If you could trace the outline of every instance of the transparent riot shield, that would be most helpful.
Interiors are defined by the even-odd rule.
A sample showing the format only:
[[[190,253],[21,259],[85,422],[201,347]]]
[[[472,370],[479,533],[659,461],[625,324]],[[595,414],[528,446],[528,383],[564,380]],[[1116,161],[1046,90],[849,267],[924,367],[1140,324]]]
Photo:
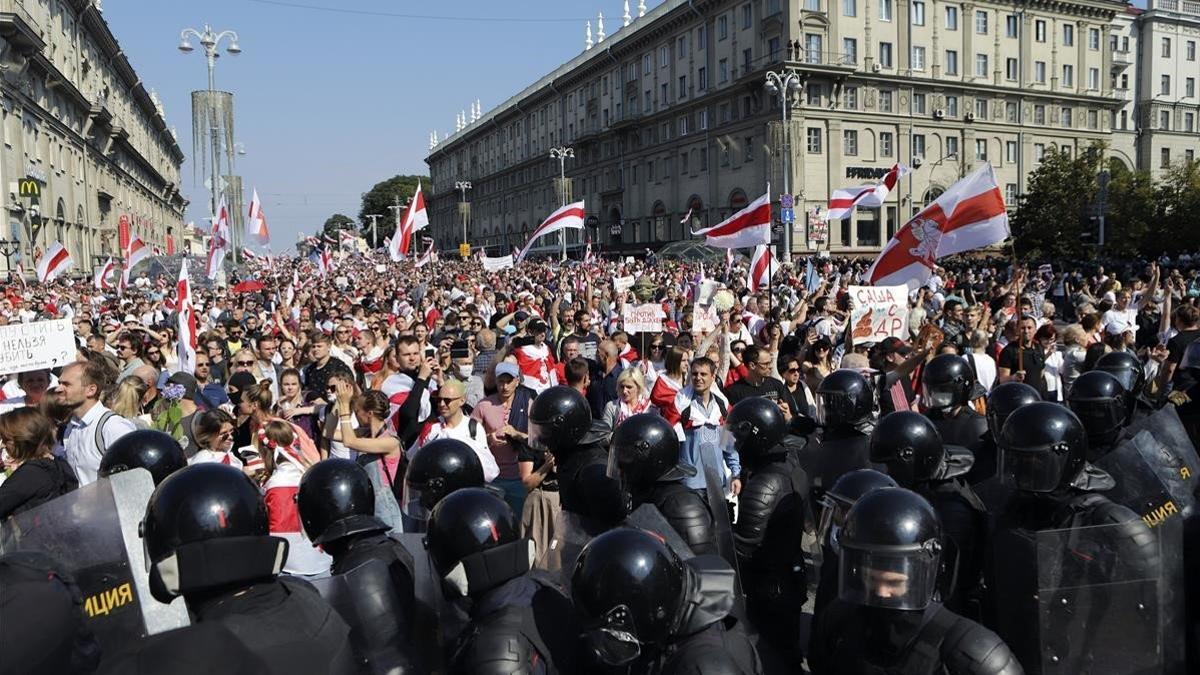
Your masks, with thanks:
[[[182,598],[168,604],[159,603],[150,593],[144,547],[137,531],[154,487],[149,471],[134,469],[103,478],[31,510],[12,517],[0,529],[0,551],[35,550],[48,554],[73,575],[84,597],[84,608],[97,639],[105,651],[115,651],[135,639],[189,625],[189,619]]]
[[[1178,500],[1183,493],[1194,495],[1200,488],[1200,457],[1176,411],[1175,406],[1168,405],[1153,414],[1130,425],[1124,431],[1125,437],[1136,440],[1139,450],[1158,474],[1173,496]],[[1190,516],[1195,503],[1180,507],[1185,516]],[[1142,433],[1147,433],[1156,443],[1150,444],[1147,439],[1137,440]]]
[[[1158,437],[1147,431],[1141,431],[1093,463],[1113,476],[1116,486],[1104,493],[1106,497],[1133,510],[1152,526],[1168,518],[1181,518],[1194,512],[1195,500],[1189,485],[1192,470],[1187,464],[1188,458],[1163,444]]]
[[[712,446],[704,446],[698,454],[700,465],[697,469],[701,472],[705,480],[706,500],[713,519],[715,538],[719,554],[736,570],[738,565],[731,521],[723,487],[725,470],[723,465],[712,466],[711,460],[715,456],[721,456],[720,451]]]
[[[424,543],[424,535],[416,533],[393,533],[388,535],[403,546],[413,558],[413,568],[416,630],[414,638],[421,662],[438,674],[446,672],[444,646],[451,647],[470,619],[461,603],[457,603],[447,598],[443,592],[441,580],[433,567]]]
[[[339,614],[351,629],[350,637],[359,666],[359,672],[374,675],[403,675],[424,672],[428,669],[419,668],[414,657],[409,651],[416,651],[416,642],[408,631],[417,625],[413,620],[415,607],[403,606],[387,565],[381,560],[373,559],[347,572],[312,581],[320,594]]]

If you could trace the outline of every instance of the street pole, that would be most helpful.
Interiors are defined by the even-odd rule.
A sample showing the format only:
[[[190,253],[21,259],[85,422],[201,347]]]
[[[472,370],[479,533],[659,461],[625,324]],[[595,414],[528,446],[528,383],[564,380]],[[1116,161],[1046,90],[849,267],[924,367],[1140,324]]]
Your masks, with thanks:
[[[463,231],[462,243],[469,246],[468,235],[468,214],[467,191],[471,189],[472,185],[470,181],[457,181],[454,188],[461,192],[462,198],[461,210]],[[461,253],[462,247],[459,248]]]
[[[567,206],[567,201],[565,175],[565,161],[569,158],[574,158],[574,153],[573,148],[565,146],[559,146],[550,149],[550,157],[558,160],[560,165],[560,182],[559,186],[560,194],[560,206]],[[567,258],[567,254],[565,236],[565,230],[560,230],[559,235],[561,250],[561,260],[565,262]]]
[[[387,206],[389,210],[393,211],[395,218],[395,228],[393,236],[393,241],[395,241],[395,237],[401,236],[401,216],[402,208],[399,195],[397,193],[394,197],[394,204]],[[411,242],[410,243],[410,248],[413,248]]]
[[[792,93],[799,91],[801,87],[799,74],[793,70],[780,70],[766,73],[764,89],[769,93],[779,96],[781,109],[781,144],[783,176],[782,181],[783,189],[782,194],[791,194],[791,156],[790,127],[788,122],[790,97]],[[783,260],[789,260],[792,252],[792,231],[793,223],[783,223],[781,217],[781,224],[783,228]]]
[[[378,214],[370,214],[363,216],[371,219],[372,245],[372,250],[378,249],[377,242],[377,221],[381,216]]]

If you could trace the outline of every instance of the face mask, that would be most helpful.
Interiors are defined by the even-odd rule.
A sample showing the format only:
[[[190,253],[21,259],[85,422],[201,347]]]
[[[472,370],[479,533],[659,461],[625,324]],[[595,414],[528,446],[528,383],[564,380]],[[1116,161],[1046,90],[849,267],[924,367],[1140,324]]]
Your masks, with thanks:
[[[462,379],[468,379],[472,375],[473,365],[457,365],[457,371],[459,375]]]

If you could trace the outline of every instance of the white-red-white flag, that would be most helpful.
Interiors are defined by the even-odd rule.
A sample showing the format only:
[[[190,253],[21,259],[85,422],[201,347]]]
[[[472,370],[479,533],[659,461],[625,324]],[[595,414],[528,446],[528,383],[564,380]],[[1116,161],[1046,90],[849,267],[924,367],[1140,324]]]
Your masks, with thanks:
[[[779,270],[779,265],[776,261],[769,245],[759,245],[755,249],[749,266],[747,286],[752,293],[770,284],[770,278]]]
[[[872,185],[858,186],[836,189],[832,192],[828,205],[826,220],[841,220],[847,218],[853,212],[854,208],[859,206],[873,208],[881,207],[890,192],[895,186],[900,178],[911,172],[910,168],[903,164],[896,163],[878,183]]]
[[[322,278],[327,277],[329,273],[333,270],[333,260],[329,251],[325,248],[321,249],[317,258],[317,266],[319,274]]]
[[[587,241],[586,246],[584,261],[585,264],[591,264],[593,261],[592,243],[589,236]]]
[[[286,291],[285,299],[285,303],[290,306],[293,304],[296,294],[296,292],[300,285],[299,280],[298,270],[293,270],[293,278],[292,282]]]
[[[228,222],[228,213],[224,198],[222,198],[212,227],[206,264],[206,277],[211,280],[217,278],[222,267],[225,256],[230,246],[230,232]]]
[[[415,232],[428,227],[429,221],[420,181],[413,197],[405,211],[397,231],[389,243],[389,253],[392,261],[401,261],[408,255],[411,249]]]
[[[107,290],[113,288],[113,283],[110,279],[114,272],[114,262],[110,256],[101,268],[97,270],[93,280],[94,286],[97,290]]]
[[[252,193],[252,199],[249,208],[248,218],[245,226],[247,236],[261,245],[265,245],[269,243],[269,231],[267,221],[258,195],[255,188]]]
[[[177,352],[179,363],[179,370],[188,373],[194,372],[198,342],[197,320],[191,292],[186,259],[182,261],[176,288],[177,324]]]
[[[532,234],[527,242],[517,255],[515,262],[522,262],[536,240],[546,235],[566,229],[584,229],[585,206],[583,200],[559,208],[547,217]]]
[[[72,267],[74,262],[68,250],[59,242],[55,241],[39,259],[36,264],[36,271],[39,282],[44,283],[49,283]]]
[[[431,240],[426,250],[415,262],[415,267],[420,268],[436,260],[434,250],[434,245]]]
[[[122,271],[118,287],[119,292],[123,294],[126,288],[130,285],[131,279],[131,273],[134,267],[141,262],[151,257],[152,251],[138,235],[130,239],[128,246],[123,251],[125,260]]]
[[[990,164],[984,164],[949,188],[896,232],[864,276],[865,282],[876,285],[895,285],[906,284],[915,289],[926,282],[939,258],[998,243],[1010,236],[1008,218],[1003,197]]]
[[[705,236],[708,246],[720,248],[747,248],[771,243],[771,223],[772,215],[769,191],[753,202],[717,225],[692,232],[693,236]]]
[[[693,208],[689,208],[689,209],[680,222],[681,225],[686,225],[691,219],[693,211]]]

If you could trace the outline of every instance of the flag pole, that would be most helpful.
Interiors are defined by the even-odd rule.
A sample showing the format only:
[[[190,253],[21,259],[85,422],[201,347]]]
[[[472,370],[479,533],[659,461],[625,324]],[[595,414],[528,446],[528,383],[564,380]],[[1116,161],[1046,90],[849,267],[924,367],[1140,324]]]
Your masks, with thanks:
[[[769,256],[767,262],[768,284],[768,310],[766,319],[768,323],[771,319],[771,315],[773,311],[773,289],[772,282],[773,282],[770,265],[770,260]],[[774,238],[772,233],[771,238],[771,246],[768,246],[768,256],[773,255],[772,250],[774,246]],[[766,189],[769,196],[771,186],[769,180],[766,185]],[[768,206],[770,209],[770,201],[768,196]],[[786,224],[781,224],[782,227],[786,227]],[[751,274],[755,273],[752,268]]]

